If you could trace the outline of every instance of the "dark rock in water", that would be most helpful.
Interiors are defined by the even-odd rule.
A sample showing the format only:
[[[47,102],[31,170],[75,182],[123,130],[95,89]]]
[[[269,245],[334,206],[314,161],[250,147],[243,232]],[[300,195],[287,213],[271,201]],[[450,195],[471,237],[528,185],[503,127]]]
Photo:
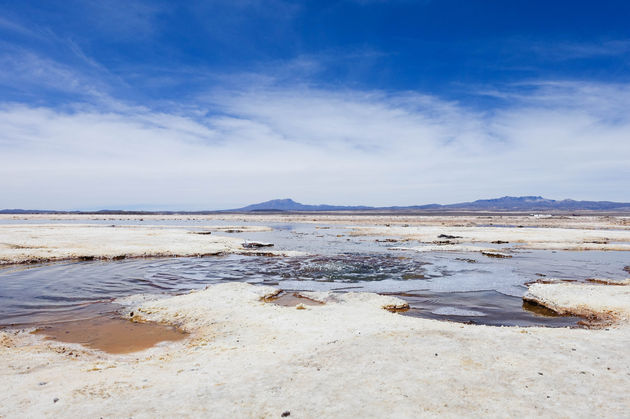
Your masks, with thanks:
[[[500,252],[488,251],[482,251],[481,253],[486,256],[490,257],[499,258],[511,258],[512,256],[508,254]]]
[[[510,242],[501,240],[495,240],[497,241],[493,241],[490,243],[495,244],[507,244]]]
[[[440,234],[438,237],[438,238],[445,239],[455,239],[462,238],[462,236],[457,236],[444,234]]]
[[[53,403],[57,403],[59,400],[60,399],[55,397],[53,400]]]
[[[247,255],[254,256],[273,257],[277,257],[281,256],[281,254],[270,252],[259,251],[257,252],[253,252],[247,253]]]
[[[258,242],[252,241],[248,241],[250,242],[245,242],[241,245],[245,248],[254,248],[267,247],[271,247],[275,245],[272,243]]]
[[[406,273],[402,275],[402,279],[405,280],[426,279],[427,279],[425,275],[424,274],[410,273]]]
[[[630,273],[630,264],[629,266],[625,266],[624,269],[624,271]]]
[[[291,412],[290,414],[290,411],[286,411],[282,413],[281,416],[282,417],[286,417],[290,416]]]

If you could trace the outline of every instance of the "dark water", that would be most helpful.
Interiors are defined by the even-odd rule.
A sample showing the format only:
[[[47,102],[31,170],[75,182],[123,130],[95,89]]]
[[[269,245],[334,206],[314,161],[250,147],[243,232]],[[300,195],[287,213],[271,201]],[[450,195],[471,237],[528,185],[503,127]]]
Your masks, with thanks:
[[[312,255],[297,257],[274,257],[231,255],[200,258],[170,258],[56,263],[43,265],[0,268],[0,326],[42,324],[82,318],[93,318],[115,310],[116,305],[110,303],[112,299],[139,293],[162,294],[176,294],[222,282],[233,281],[272,285],[287,291],[367,291],[400,296],[410,303],[411,309],[403,314],[437,319],[495,325],[516,325],[573,326],[580,319],[560,316],[523,304],[522,296],[526,290],[526,284],[544,276],[578,280],[594,277],[626,278],[623,267],[629,264],[627,252],[576,252],[520,251],[509,259],[495,259],[472,253],[394,251],[387,248],[401,244],[376,242],[374,237],[351,237],[346,230],[296,224],[292,225],[278,224],[270,233],[239,233],[243,238],[274,242],[279,249],[305,250]]]

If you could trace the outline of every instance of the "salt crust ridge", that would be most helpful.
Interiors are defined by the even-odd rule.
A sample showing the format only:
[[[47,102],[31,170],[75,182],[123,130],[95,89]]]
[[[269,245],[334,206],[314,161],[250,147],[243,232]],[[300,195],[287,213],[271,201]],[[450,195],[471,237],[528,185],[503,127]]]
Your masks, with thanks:
[[[258,252],[242,248],[243,238],[225,237],[212,234],[197,234],[189,229],[139,226],[71,225],[52,224],[48,225],[10,225],[0,225],[0,264],[16,264],[78,259],[112,259],[142,257],[175,256],[202,256],[226,253],[259,254]],[[300,256],[303,252],[265,250],[265,255]],[[261,227],[257,227],[252,231],[267,231]]]
[[[534,228],[465,226],[467,227],[441,226],[353,226],[352,236],[371,235],[390,237],[398,237],[408,240],[414,240],[430,244],[441,240],[440,234],[456,238],[449,239],[447,244],[439,244],[429,247],[424,247],[425,251],[445,250],[458,251],[474,251],[481,250],[471,246],[461,245],[465,243],[487,243],[498,242],[509,243],[512,249],[536,249],[559,250],[607,250],[630,251],[630,231],[626,230],[583,229],[577,228],[554,228],[542,227]],[[413,249],[423,251],[417,248]]]
[[[583,316],[606,318],[618,321],[630,321],[630,287],[622,283],[620,285],[590,284],[559,282],[561,283],[537,283],[529,285],[528,291],[523,298],[527,301],[534,302],[551,309],[560,314],[569,314]]]

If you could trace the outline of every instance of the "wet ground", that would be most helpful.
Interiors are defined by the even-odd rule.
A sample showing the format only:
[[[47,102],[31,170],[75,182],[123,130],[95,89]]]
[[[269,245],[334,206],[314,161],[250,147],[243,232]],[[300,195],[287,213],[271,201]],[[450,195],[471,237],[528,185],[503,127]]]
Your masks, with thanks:
[[[103,314],[83,320],[77,320],[49,323],[39,327],[33,333],[45,335],[47,340],[51,340],[69,343],[77,343],[87,347],[115,354],[121,354],[134,352],[150,348],[161,342],[182,340],[188,335],[172,326],[147,322],[138,322],[122,318],[109,313]]]
[[[283,298],[297,291],[367,291],[399,296],[409,302],[411,308],[402,314],[435,319],[492,325],[549,326],[576,326],[579,318],[558,316],[549,311],[522,302],[527,283],[546,278],[556,278],[583,281],[593,277],[626,278],[625,266],[629,265],[628,252],[517,251],[512,258],[493,258],[472,252],[423,252],[391,250],[391,247],[419,245],[415,242],[400,243],[393,239],[364,236],[350,236],[348,230],[335,226],[303,224],[266,224],[274,228],[273,232],[239,233],[212,232],[212,234],[229,235],[275,244],[274,249],[301,250],[310,255],[297,257],[274,257],[233,255],[198,258],[165,258],[104,261],[64,262],[40,265],[7,267],[0,269],[0,326],[27,326],[50,327],[42,332],[61,340],[68,333],[57,327],[63,321],[67,332],[74,321],[80,320],[95,330],[100,329],[98,319],[111,318],[118,308],[113,299],[139,293],[174,295],[225,281],[242,281],[250,283],[272,285],[286,291]],[[210,223],[173,221],[161,224],[184,224],[190,227],[200,227]],[[95,223],[122,224],[138,224],[138,220],[126,223],[103,220]],[[129,326],[132,335],[143,326]]]

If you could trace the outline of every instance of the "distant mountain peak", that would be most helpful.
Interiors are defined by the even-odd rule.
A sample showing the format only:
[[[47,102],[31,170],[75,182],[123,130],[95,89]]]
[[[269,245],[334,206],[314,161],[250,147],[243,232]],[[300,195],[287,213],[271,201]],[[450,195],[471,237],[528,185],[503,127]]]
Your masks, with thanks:
[[[266,211],[275,210],[287,211],[294,210],[302,210],[304,205],[293,200],[289,198],[282,199],[274,199],[267,201],[255,204],[249,205],[240,210],[247,211],[261,211],[268,210]]]
[[[275,199],[264,202],[264,204],[295,204],[302,205],[290,198],[285,198],[283,199]]]
[[[297,202],[290,198],[286,198],[282,199],[275,199],[251,205],[235,210],[236,211],[250,212],[251,211],[329,211],[352,210],[360,210],[373,209],[373,207],[359,206],[346,206],[324,205],[308,205]]]
[[[516,201],[525,202],[537,202],[541,201],[550,202],[555,202],[554,200],[550,200],[542,197],[543,196],[521,196],[517,197],[511,196],[504,196],[500,198],[488,199],[484,199],[473,201],[476,202],[503,202],[508,201],[512,202]]]

